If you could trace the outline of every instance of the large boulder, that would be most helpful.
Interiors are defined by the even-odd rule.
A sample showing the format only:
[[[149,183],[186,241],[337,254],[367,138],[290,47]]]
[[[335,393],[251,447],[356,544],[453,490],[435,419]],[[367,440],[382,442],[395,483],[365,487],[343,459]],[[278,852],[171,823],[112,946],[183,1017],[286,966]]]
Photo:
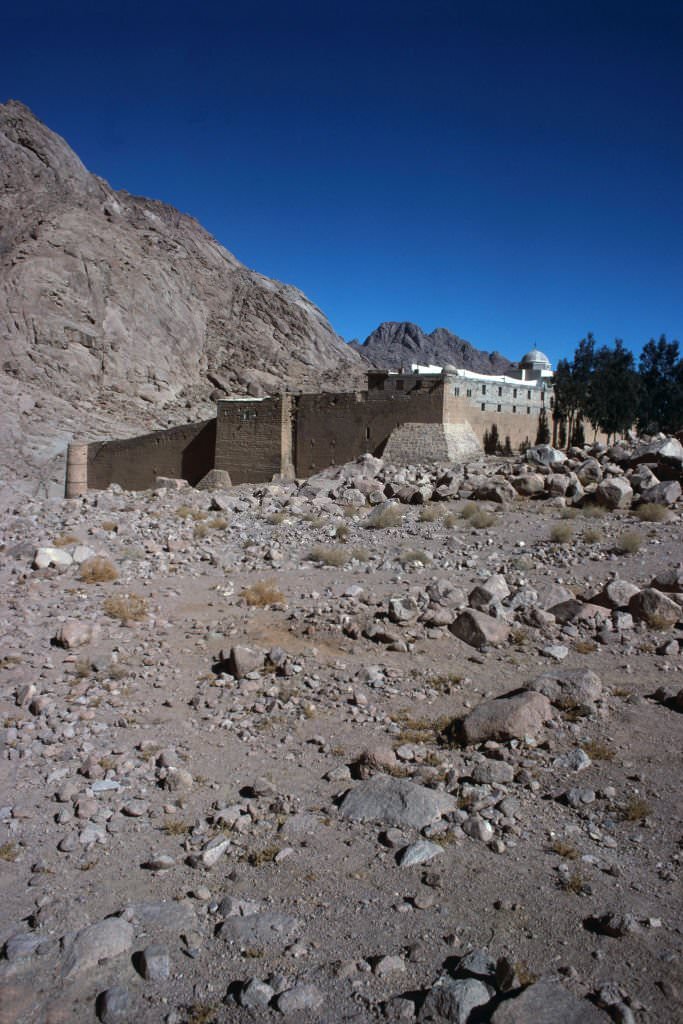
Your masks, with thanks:
[[[565,453],[554,448],[550,445],[541,444],[533,446],[528,448],[525,453],[525,458],[527,462],[534,464],[549,467],[559,466],[567,461],[567,457]]]
[[[456,800],[448,794],[427,788],[404,779],[381,775],[376,775],[347,792],[341,802],[339,810],[342,816],[355,821],[377,821],[390,826],[421,829],[439,819],[442,815],[458,809]]]
[[[482,703],[457,725],[456,731],[465,744],[476,744],[490,740],[503,741],[514,739],[536,738],[541,734],[545,722],[553,717],[552,707],[547,697],[540,693],[531,691],[523,691],[504,695],[496,699]]]
[[[678,604],[665,594],[654,588],[645,588],[632,597],[627,607],[635,619],[644,621],[651,627],[657,629],[667,629],[673,627],[683,615],[683,610]]]
[[[504,620],[493,617],[475,609],[467,609],[461,613],[449,627],[450,631],[457,637],[473,647],[479,648],[490,645],[497,646],[504,644],[509,635],[509,627]]]
[[[601,505],[609,509],[626,508],[630,506],[633,495],[633,491],[628,481],[623,477],[611,477],[601,482],[596,489],[595,494],[596,501]]]

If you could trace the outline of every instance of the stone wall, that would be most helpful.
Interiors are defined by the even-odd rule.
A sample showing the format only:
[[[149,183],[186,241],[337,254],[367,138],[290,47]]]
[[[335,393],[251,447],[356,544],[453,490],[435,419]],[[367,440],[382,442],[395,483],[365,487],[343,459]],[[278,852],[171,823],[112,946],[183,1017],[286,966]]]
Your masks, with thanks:
[[[158,476],[187,479],[194,486],[214,465],[216,433],[216,419],[196,422],[127,439],[92,443],[87,446],[87,485],[89,489],[104,489],[115,482],[128,490],[140,490],[153,487]]]
[[[445,396],[445,418],[448,423],[468,422],[482,445],[484,441],[484,435],[495,424],[498,430],[501,445],[504,444],[505,438],[509,436],[513,450],[517,450],[520,445],[527,441],[532,444],[535,442],[539,421],[540,408],[536,407],[530,416],[525,413],[508,413],[493,411],[483,411],[464,397],[457,397],[447,392]],[[551,422],[549,414],[549,427]]]
[[[267,481],[276,475],[291,476],[293,472],[292,459],[292,397],[287,394],[264,399],[234,400],[222,400],[218,402],[217,433],[215,467],[229,472],[233,484]]]
[[[394,428],[407,422],[441,423],[443,415],[443,388],[440,380],[408,393],[387,394],[382,391],[374,391],[343,394],[308,394],[298,396],[295,401],[295,425],[294,460],[297,477],[306,477],[331,465],[339,465],[352,460],[367,452],[381,455]]]
[[[446,463],[466,461],[482,454],[482,445],[467,422],[453,424],[445,423],[426,424],[422,423],[404,423],[393,430],[384,450],[384,457],[387,462],[397,465],[436,462]]]

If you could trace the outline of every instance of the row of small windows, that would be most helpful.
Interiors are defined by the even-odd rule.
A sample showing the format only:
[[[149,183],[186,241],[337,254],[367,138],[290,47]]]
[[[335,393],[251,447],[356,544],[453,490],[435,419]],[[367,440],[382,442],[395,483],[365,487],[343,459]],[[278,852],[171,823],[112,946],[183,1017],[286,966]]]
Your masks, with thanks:
[[[454,390],[454,394],[457,398],[461,394],[461,390],[459,386],[455,386]],[[481,385],[481,395],[487,395],[487,385]],[[472,388],[466,388],[466,397],[472,397]],[[503,386],[498,386],[498,396],[503,397]],[[518,396],[518,388],[514,388],[512,396],[515,400]],[[527,399],[532,400],[532,390],[527,390]],[[541,402],[545,402],[545,392],[541,390]]]
[[[481,411],[486,411],[487,406],[487,402],[481,402]],[[512,409],[512,413],[515,414],[518,412],[518,406],[513,404]],[[531,415],[532,411],[531,407],[527,405],[526,410],[526,414]],[[497,403],[497,412],[502,412],[502,405]]]

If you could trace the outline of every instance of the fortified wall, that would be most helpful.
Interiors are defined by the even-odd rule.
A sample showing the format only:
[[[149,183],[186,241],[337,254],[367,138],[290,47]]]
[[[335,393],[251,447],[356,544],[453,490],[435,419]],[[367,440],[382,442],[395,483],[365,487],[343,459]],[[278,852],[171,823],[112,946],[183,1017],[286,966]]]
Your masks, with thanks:
[[[395,462],[461,461],[481,453],[485,433],[495,424],[502,442],[507,436],[513,448],[535,441],[541,411],[546,408],[550,419],[552,407],[551,392],[540,379],[530,381],[470,375],[449,367],[442,371],[398,373],[370,371],[367,391],[346,393],[284,394],[262,399],[219,399],[216,418],[127,439],[70,446],[67,471],[67,497],[92,489],[102,489],[114,482],[129,490],[153,488],[158,477],[176,477],[195,485],[213,468],[227,471],[234,484],[269,481],[274,477],[307,477],[331,465],[343,464],[369,451]]]

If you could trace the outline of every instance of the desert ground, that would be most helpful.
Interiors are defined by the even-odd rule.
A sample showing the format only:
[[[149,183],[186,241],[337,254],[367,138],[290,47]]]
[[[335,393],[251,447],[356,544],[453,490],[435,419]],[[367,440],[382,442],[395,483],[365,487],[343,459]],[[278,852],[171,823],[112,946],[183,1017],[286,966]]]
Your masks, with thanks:
[[[521,1024],[612,1021],[663,1024],[683,1019],[682,815],[680,798],[683,692],[683,546],[678,441],[571,451],[568,461],[542,452],[537,460],[486,458],[462,467],[394,467],[370,457],[306,480],[202,490],[160,480],[157,489],[130,494],[116,486],[75,499],[9,498],[2,518],[1,791],[0,1023],[9,1024],[87,1021],[198,1024],[240,1021],[398,1021]]]

